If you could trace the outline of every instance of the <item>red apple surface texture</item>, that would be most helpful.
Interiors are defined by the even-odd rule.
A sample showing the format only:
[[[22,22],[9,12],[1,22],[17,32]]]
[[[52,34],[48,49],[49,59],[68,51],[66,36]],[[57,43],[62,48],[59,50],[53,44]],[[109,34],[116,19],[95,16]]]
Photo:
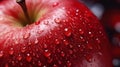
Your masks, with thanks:
[[[105,33],[101,25],[95,16],[91,13],[89,9],[81,3],[75,0],[25,0],[26,6],[27,8],[26,13],[21,7],[17,2],[16,4],[16,0],[4,0],[0,1],[0,67],[112,67],[111,55],[110,54],[109,43]],[[25,7],[25,5],[22,6]]]

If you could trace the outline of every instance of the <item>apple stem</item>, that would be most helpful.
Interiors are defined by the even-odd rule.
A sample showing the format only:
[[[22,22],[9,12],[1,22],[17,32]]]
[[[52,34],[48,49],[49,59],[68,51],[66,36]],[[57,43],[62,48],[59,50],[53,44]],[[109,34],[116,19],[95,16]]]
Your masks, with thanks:
[[[21,7],[27,20],[29,24],[30,22],[31,24],[31,20],[28,13],[26,5],[25,0],[16,0],[16,1]]]

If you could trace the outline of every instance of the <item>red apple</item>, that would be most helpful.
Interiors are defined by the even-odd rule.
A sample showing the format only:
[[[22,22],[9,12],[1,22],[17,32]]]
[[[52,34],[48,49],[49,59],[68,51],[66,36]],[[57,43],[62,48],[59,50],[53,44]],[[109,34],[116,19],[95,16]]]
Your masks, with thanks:
[[[75,0],[24,0],[27,1],[21,0],[17,0],[17,4],[15,0],[2,0],[0,3],[0,67],[112,67],[111,54],[110,55],[109,43],[105,33],[101,25],[97,19],[90,11],[87,7]]]

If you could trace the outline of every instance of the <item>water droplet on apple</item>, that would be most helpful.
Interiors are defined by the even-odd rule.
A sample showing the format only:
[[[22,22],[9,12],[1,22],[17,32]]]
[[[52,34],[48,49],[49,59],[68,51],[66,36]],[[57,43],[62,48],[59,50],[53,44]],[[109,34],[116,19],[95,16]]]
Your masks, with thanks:
[[[57,18],[54,20],[56,23],[60,23],[61,22],[59,18]]]
[[[48,47],[47,44],[44,44],[43,47],[46,48]]]
[[[63,42],[66,46],[70,43],[68,41],[64,39]]]
[[[29,38],[30,37],[30,33],[28,32],[26,32],[23,37],[25,39]]]
[[[45,50],[44,55],[46,57],[50,57],[51,54],[49,50]]]
[[[38,66],[41,66],[42,65],[41,61],[38,61]]]
[[[87,49],[92,50],[93,48],[91,44],[87,44],[86,47]]]
[[[4,53],[3,55],[3,51],[0,51],[0,58],[3,57]]]
[[[58,1],[57,3],[56,1],[53,5],[53,7],[55,7],[59,5]]]
[[[63,58],[65,55],[65,54],[62,50],[61,55]]]
[[[26,57],[26,61],[29,62],[31,62],[32,58],[29,53],[28,53]]]
[[[92,32],[88,32],[88,34],[91,36],[89,37],[93,37],[93,36]]]
[[[97,43],[100,44],[102,42],[98,39],[100,38],[96,38]]]
[[[37,38],[35,40],[35,44],[39,44],[37,43],[39,42]]]
[[[70,37],[72,34],[72,30],[68,28],[65,28],[64,30],[64,34],[68,37]]]
[[[18,61],[21,61],[22,60],[22,56],[19,54],[17,58]]]
[[[88,53],[85,57],[88,62],[91,62],[92,60],[92,56],[89,54]]]
[[[55,63],[53,66],[54,67],[58,67]]]
[[[49,21],[44,21],[43,23],[46,25],[50,24],[49,23]]]
[[[80,36],[81,41],[85,42],[85,38],[84,40],[83,36]]]
[[[72,65],[70,61],[67,61],[67,67],[71,67],[71,65]]]
[[[79,29],[79,32],[82,36],[84,33],[85,32],[81,29]]]
[[[14,51],[13,48],[10,48],[9,53],[11,55],[13,55]]]
[[[103,55],[102,52],[98,52],[98,55],[102,56]]]
[[[22,54],[23,53],[26,51],[26,47],[22,47],[21,50]]]
[[[60,41],[57,39],[55,39],[55,43],[56,45],[60,44]]]

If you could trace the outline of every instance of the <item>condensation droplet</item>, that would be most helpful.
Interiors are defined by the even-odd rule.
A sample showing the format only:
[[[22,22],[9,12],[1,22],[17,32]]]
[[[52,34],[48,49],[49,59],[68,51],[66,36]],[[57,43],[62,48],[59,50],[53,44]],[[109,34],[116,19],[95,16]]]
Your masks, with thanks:
[[[85,42],[85,41],[84,37],[80,36],[81,41]]]
[[[82,36],[84,33],[85,32],[81,29],[79,29],[79,32]]]
[[[64,29],[64,34],[68,37],[70,37],[72,34],[72,30],[67,28]]]
[[[61,22],[59,18],[57,18],[54,20],[56,23],[60,23]]]
[[[22,56],[19,54],[17,58],[18,61],[21,61],[22,60]]]
[[[102,42],[98,39],[100,38],[96,38],[97,43],[100,44]]]
[[[98,55],[102,56],[103,55],[102,52],[98,52]]]
[[[60,41],[57,39],[55,39],[55,43],[56,45],[60,44]]]
[[[53,66],[54,67],[58,67],[55,63]]]
[[[58,1],[57,3],[56,1],[53,5],[53,7],[55,7],[59,5]]]
[[[63,42],[66,46],[70,43],[68,41],[64,39]]]
[[[32,58],[29,53],[28,53],[26,57],[26,61],[29,62],[31,62]]]
[[[23,53],[26,51],[26,47],[22,47],[21,50],[22,54]]]
[[[24,39],[26,39],[30,37],[30,33],[28,32],[26,32],[23,36]]]
[[[49,21],[44,21],[43,23],[46,25],[50,24],[49,23]]]
[[[63,58],[65,55],[65,54],[62,50],[61,55]]]
[[[13,48],[10,48],[9,53],[11,55],[13,55],[14,51]]]
[[[51,54],[49,50],[45,50],[44,55],[46,57],[50,57]]]
[[[93,37],[93,36],[92,32],[88,32],[88,34],[91,36],[89,37]]]
[[[41,61],[38,61],[38,66],[41,66],[42,65]]]
[[[72,65],[70,61],[67,61],[67,67],[71,67],[71,65]]]
[[[86,47],[87,49],[92,50],[93,48],[91,44],[87,44]]]
[[[0,51],[0,58],[3,57],[4,53],[3,55],[3,51]]]
[[[43,47],[46,48],[48,47],[47,44],[44,44]]]
[[[39,44],[37,43],[39,42],[37,38],[35,40],[35,44]]]
[[[92,60],[92,56],[89,54],[88,53],[85,57],[88,62],[91,62]]]

